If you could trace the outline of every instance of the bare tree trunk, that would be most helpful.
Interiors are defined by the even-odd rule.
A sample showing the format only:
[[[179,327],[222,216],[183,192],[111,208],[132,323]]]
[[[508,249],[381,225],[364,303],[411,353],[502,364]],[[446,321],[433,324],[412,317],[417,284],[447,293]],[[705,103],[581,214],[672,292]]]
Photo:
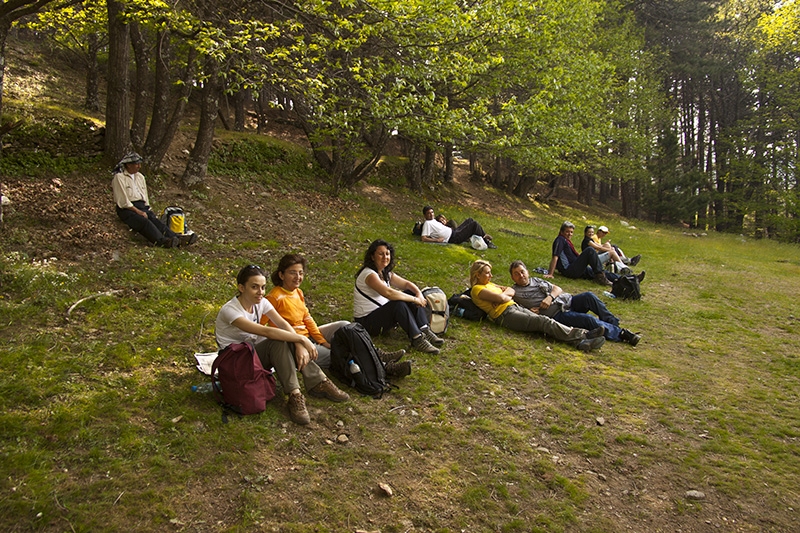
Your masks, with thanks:
[[[428,146],[425,149],[425,156],[422,169],[422,174],[421,176],[423,185],[428,186],[433,185],[436,151],[432,148]]]
[[[105,157],[108,163],[114,164],[131,148],[130,131],[130,117],[128,97],[129,85],[128,67],[129,63],[129,26],[125,24],[122,17],[124,6],[117,0],[108,0],[107,5],[109,32],[109,49],[106,118],[106,128],[104,140],[104,147]]]
[[[624,181],[621,187],[622,205],[621,214],[625,217],[633,217],[636,215],[637,207],[636,197],[635,182],[631,181]]]
[[[186,67],[181,86],[181,93],[177,96],[172,114],[164,132],[161,140],[148,154],[151,166],[154,168],[159,168],[168,149],[177,131],[184,114],[185,109],[192,89],[191,79],[194,72],[193,66],[197,53],[196,49],[191,48],[188,54]]]
[[[443,154],[444,163],[443,174],[443,179],[444,183],[454,183],[454,158],[453,156],[454,148],[452,143],[446,143],[444,147]]]
[[[416,191],[422,191],[422,176],[420,160],[422,155],[422,151],[418,145],[412,141],[408,141],[408,152],[407,182],[410,189]]]
[[[170,110],[173,106],[172,87],[172,78],[170,74],[170,65],[172,60],[171,45],[171,38],[169,32],[161,32],[156,35],[155,58],[155,73],[153,102],[150,125],[144,147],[144,153],[149,154],[156,150],[157,146],[161,144],[165,135]]]
[[[184,186],[188,188],[195,187],[203,183],[206,176],[209,156],[212,148],[216,117],[219,113],[219,103],[221,83],[219,75],[219,65],[210,57],[206,62],[208,78],[203,89],[200,120],[196,141],[192,151],[181,181]]]
[[[246,104],[250,101],[249,90],[241,89],[234,94],[234,111],[235,115],[234,120],[234,131],[241,132],[245,130],[246,122]]]
[[[146,41],[139,24],[133,23],[130,27],[131,42],[134,53],[134,60],[136,68],[136,76],[132,90],[134,96],[133,115],[131,130],[131,142],[136,147],[142,147],[144,143],[147,120],[147,109],[150,92],[149,88],[150,82],[150,60]]]
[[[4,20],[0,20],[0,119],[2,116],[2,112],[4,88],[5,62],[5,47],[12,21],[3,19]],[[0,132],[0,140],[6,132]],[[0,142],[0,154],[2,154],[2,142]],[[0,121],[0,126],[6,126],[1,123]]]
[[[97,33],[92,33],[88,35],[87,56],[87,64],[86,83],[84,107],[86,110],[95,112],[100,110],[99,95],[99,69],[98,56],[100,48],[100,41]]]
[[[483,178],[478,157],[474,152],[470,152],[469,157],[469,163],[470,177],[471,181],[481,182]]]
[[[268,115],[270,96],[270,92],[268,87],[262,86],[258,92],[255,102],[255,106],[257,118],[257,133],[261,134],[265,132],[268,124]]]

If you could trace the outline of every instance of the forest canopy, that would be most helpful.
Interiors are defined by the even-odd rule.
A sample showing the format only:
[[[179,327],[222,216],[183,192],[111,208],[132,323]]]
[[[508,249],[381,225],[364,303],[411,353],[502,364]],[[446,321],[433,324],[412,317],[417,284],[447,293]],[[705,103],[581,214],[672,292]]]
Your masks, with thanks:
[[[181,181],[190,188],[204,181],[215,128],[266,130],[269,121],[289,121],[305,132],[317,166],[334,191],[352,186],[373,172],[391,141],[408,161],[401,179],[413,190],[452,179],[454,152],[469,158],[473,177],[524,198],[537,188],[546,200],[558,187],[574,187],[582,203],[605,202],[625,216],[794,241],[800,240],[800,199],[797,189],[800,8],[796,1],[730,0],[664,0],[633,2],[587,0],[516,2],[508,0],[403,0],[194,1],[169,4],[159,0],[22,0],[0,6],[0,54],[11,31],[35,32],[71,53],[86,74],[86,109],[102,113],[106,122],[104,152],[110,162],[132,148],[143,154],[149,167],[157,170],[192,101],[199,110],[196,139]],[[219,107],[222,97],[233,103],[233,117],[226,117]],[[0,135],[12,128],[15,116],[3,116]],[[102,79],[106,85],[106,102],[100,101]]]

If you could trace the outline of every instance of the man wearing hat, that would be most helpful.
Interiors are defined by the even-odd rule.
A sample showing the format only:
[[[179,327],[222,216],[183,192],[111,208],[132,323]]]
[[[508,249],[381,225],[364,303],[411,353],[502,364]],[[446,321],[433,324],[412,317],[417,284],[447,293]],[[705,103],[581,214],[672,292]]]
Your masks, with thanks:
[[[480,224],[472,218],[468,218],[455,228],[444,224],[437,220],[432,206],[426,205],[422,210],[425,221],[422,227],[421,239],[423,242],[459,244],[469,241],[472,235],[478,235],[482,237],[489,248],[498,248],[493,244],[491,236],[487,235]]]
[[[139,172],[143,158],[138,154],[133,152],[126,155],[117,165],[112,182],[112,189],[118,217],[133,230],[141,234],[153,245],[171,248],[195,243],[198,236],[194,233],[178,235],[169,229],[150,208],[145,177]]]

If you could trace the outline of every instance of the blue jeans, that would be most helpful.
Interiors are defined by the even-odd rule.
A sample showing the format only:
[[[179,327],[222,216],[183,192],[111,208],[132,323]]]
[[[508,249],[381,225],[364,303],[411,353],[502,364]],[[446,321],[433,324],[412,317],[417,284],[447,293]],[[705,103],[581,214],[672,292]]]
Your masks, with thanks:
[[[608,340],[620,342],[620,334],[619,319],[610,312],[602,301],[593,292],[585,292],[572,296],[570,311],[561,311],[552,318],[560,323],[573,327],[577,327],[589,330],[602,326],[606,329],[604,337]],[[596,314],[599,318],[589,315],[590,311]]]

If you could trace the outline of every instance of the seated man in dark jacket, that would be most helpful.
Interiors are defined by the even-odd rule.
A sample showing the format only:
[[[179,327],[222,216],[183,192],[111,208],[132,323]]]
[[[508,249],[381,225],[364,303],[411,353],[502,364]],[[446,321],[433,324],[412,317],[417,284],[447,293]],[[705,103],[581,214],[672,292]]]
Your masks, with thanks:
[[[513,262],[510,267],[510,274],[515,283],[513,301],[537,314],[547,316],[564,325],[592,330],[600,326],[605,328],[604,336],[608,341],[627,342],[634,346],[639,342],[641,336],[619,326],[619,319],[609,311],[603,302],[590,291],[574,295],[563,292],[560,287],[542,279],[530,277],[525,264],[518,260]],[[598,318],[587,313],[595,312]]]
[[[552,278],[556,269],[566,277],[576,279],[594,279],[599,285],[612,286],[612,280],[618,277],[614,274],[604,272],[603,265],[594,249],[586,248],[579,255],[571,241],[575,227],[573,223],[566,221],[561,225],[559,234],[554,241],[552,247],[552,258],[545,278]]]

